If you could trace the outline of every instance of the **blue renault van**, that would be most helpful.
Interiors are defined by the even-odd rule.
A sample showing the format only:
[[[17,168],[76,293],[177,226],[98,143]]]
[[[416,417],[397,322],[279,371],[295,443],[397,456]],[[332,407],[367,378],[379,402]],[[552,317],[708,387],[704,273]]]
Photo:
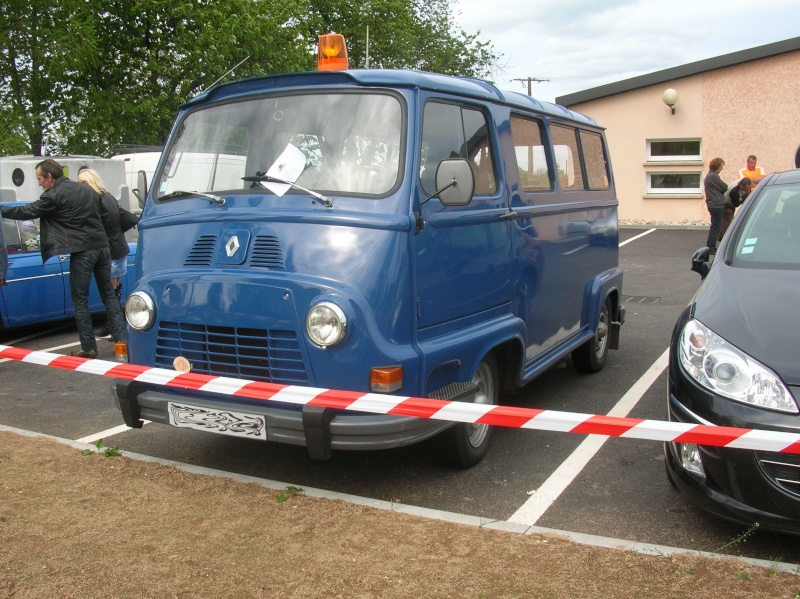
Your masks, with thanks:
[[[291,385],[496,404],[501,391],[518,388],[570,354],[579,370],[597,372],[617,345],[624,312],[621,303],[622,272],[618,265],[618,204],[604,130],[590,118],[478,80],[396,70],[350,70],[265,76],[219,85],[182,105],[151,183],[139,225],[136,287],[126,304],[131,363]],[[479,462],[487,450],[491,427],[264,402],[119,380],[114,393],[128,426],[141,427],[142,420],[307,447],[312,458],[325,459],[335,450],[371,450],[401,446],[439,435],[443,454],[462,468]]]

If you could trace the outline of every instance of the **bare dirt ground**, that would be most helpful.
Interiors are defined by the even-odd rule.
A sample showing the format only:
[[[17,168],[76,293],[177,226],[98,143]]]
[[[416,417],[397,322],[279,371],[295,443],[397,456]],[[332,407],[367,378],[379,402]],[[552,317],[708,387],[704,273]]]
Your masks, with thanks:
[[[0,597],[44,598],[193,597],[390,597],[699,598],[800,598],[800,576],[735,560],[688,555],[658,557],[576,544],[556,537],[516,534],[438,521],[289,492],[281,493],[257,485],[186,472],[172,467],[93,452],[89,455],[53,440],[0,431]]]

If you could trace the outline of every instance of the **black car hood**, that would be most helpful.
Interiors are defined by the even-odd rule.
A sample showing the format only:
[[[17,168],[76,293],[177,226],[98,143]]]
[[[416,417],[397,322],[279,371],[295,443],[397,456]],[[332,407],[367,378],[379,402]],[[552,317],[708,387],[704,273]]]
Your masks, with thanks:
[[[735,346],[774,371],[789,385],[800,385],[800,287],[800,270],[777,270],[742,268],[733,268],[720,260],[712,266],[706,279],[694,299],[694,317]]]

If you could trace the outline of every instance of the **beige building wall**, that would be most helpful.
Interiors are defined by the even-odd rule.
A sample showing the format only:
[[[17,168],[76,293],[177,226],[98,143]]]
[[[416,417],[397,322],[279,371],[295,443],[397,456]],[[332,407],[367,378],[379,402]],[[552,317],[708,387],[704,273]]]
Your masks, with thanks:
[[[723,180],[732,181],[750,153],[755,155],[767,172],[791,169],[800,138],[800,52],[793,52],[738,65],[719,69],[570,106],[574,110],[590,116],[605,126],[620,205],[619,216],[621,220],[654,223],[680,223],[709,221],[702,193],[661,194],[648,192],[648,173],[700,172],[701,187],[711,159],[718,156],[725,160],[726,166],[721,174]],[[701,139],[701,160],[660,162],[646,160],[648,140]],[[662,94],[667,88],[674,88],[680,96],[674,113],[663,103]]]

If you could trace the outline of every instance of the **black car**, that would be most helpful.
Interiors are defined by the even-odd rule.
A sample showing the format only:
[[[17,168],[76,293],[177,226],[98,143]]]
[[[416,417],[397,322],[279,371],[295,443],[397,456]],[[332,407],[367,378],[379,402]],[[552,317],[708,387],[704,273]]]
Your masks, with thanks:
[[[671,342],[668,390],[668,416],[673,421],[793,433],[800,433],[800,207],[800,170],[771,174],[763,180],[741,208],[710,263],[708,247],[695,252],[692,267],[705,279],[675,326]],[[670,442],[665,445],[667,472],[672,483],[704,509],[727,520],[785,533],[800,534],[800,455],[761,450],[722,448]]]

